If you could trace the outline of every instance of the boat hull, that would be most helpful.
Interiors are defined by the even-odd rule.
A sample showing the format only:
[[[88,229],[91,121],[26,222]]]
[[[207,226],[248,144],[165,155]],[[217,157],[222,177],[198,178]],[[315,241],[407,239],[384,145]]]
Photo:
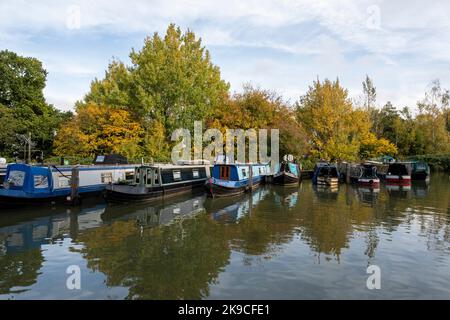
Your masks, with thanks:
[[[41,205],[46,205],[60,203],[72,203],[69,193],[60,194],[56,194],[38,197],[27,197],[25,196],[21,197],[17,197],[0,194],[0,208],[13,208],[30,206]],[[97,197],[101,197],[103,190],[96,190],[83,192],[78,195],[77,202],[81,202],[85,198]]]
[[[156,200],[167,197],[169,197],[191,192],[199,189],[203,187],[205,183],[205,178],[194,182],[188,182],[175,185],[149,188],[138,188],[133,186],[121,185],[110,185],[106,187],[105,194],[105,199],[109,202],[142,202]]]
[[[297,178],[295,175],[284,173],[286,172],[281,172],[281,173],[274,175],[272,179],[272,183],[278,185],[294,185],[299,184],[300,180],[298,176]]]
[[[365,178],[351,177],[350,181],[352,182],[350,183],[356,184],[360,186],[371,187],[379,187],[380,185],[380,179],[378,178]]]
[[[426,172],[415,172],[411,173],[411,179],[414,180],[428,180],[429,178],[429,174]]]
[[[407,175],[399,176],[401,175],[386,175],[386,179],[385,177],[387,183],[391,183],[399,185],[410,185],[411,183],[411,176]]]
[[[210,181],[205,185],[208,197],[214,197],[212,198],[218,197],[237,196],[242,194],[246,192],[257,188],[261,185],[261,181],[259,181],[255,182],[251,188],[247,185],[245,185],[237,187],[228,187],[216,184]]]

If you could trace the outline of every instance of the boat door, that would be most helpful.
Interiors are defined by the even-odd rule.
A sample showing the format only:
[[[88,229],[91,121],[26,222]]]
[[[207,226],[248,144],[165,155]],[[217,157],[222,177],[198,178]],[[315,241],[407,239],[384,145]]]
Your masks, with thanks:
[[[144,173],[145,177],[145,183],[146,187],[151,187],[158,186],[160,185],[159,170],[158,168],[146,168],[146,172]]]
[[[230,178],[230,166],[221,166],[220,169],[220,179],[223,180],[229,180]]]

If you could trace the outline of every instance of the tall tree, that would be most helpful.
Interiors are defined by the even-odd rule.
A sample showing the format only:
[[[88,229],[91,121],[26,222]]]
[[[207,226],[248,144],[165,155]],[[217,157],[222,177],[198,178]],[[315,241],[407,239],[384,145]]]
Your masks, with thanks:
[[[449,107],[450,95],[449,90],[441,88],[439,80],[435,80],[431,83],[431,87],[425,94],[424,99],[418,102],[419,114],[416,118],[417,125],[427,142],[425,153],[431,153],[450,152],[450,133],[447,129],[446,111]]]
[[[255,129],[278,129],[280,141],[279,150],[280,155],[289,154],[294,155],[297,159],[303,156],[308,150],[308,145],[306,135],[303,129],[297,121],[295,117],[295,112],[283,101],[282,97],[275,92],[254,87],[249,84],[245,84],[242,93],[236,93],[227,101],[225,105],[217,109],[212,116],[207,119],[207,126],[222,129],[223,133],[226,128]]]
[[[67,113],[61,113],[52,106],[46,103],[43,93],[45,85],[47,73],[43,68],[41,62],[34,58],[20,56],[13,52],[5,50],[0,52],[0,114],[5,123],[3,132],[0,135],[0,152],[11,155],[19,145],[20,141],[16,137],[20,134],[31,133],[32,137],[36,144],[35,148],[48,153],[50,152],[53,138],[54,131],[61,121],[71,116]]]
[[[369,77],[367,74],[366,77],[364,81],[362,82],[364,95],[364,100],[365,106],[367,111],[374,107],[374,103],[376,102],[376,88],[373,83],[373,82]]]
[[[333,81],[326,79],[322,82],[316,80],[303,97],[296,103],[297,115],[298,120],[307,132],[311,145],[313,157],[329,160],[354,160],[361,156],[373,156],[388,153],[395,152],[396,148],[387,141],[382,141],[378,139],[370,133],[371,123],[367,112],[360,110],[355,110],[348,96],[348,92],[340,85],[339,80]],[[364,150],[373,150],[369,152]]]
[[[193,128],[194,121],[203,121],[224,104],[228,96],[229,84],[222,80],[219,68],[213,64],[209,53],[192,31],[188,30],[183,33],[180,28],[170,24],[163,38],[157,33],[145,39],[143,48],[138,51],[133,49],[130,55],[132,64],[128,67],[117,61],[111,62],[103,80],[96,79],[92,82],[90,91],[84,99],[84,103],[91,102],[105,104],[118,108],[124,108],[132,114],[134,120],[140,122],[144,128],[148,137],[149,144],[143,146],[147,153],[155,157],[161,156],[163,150],[169,150],[170,138],[173,131],[178,128]],[[155,145],[151,142],[152,138],[160,141],[158,150],[154,150]]]

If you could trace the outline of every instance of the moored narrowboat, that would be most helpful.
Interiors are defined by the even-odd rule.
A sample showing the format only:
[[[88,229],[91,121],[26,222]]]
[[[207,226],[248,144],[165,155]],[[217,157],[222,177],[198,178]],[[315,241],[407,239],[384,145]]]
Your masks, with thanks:
[[[143,165],[135,168],[134,181],[130,184],[111,184],[107,186],[105,196],[107,201],[116,202],[145,201],[151,200],[192,191],[194,189],[203,187],[210,176],[209,165],[184,165],[159,164],[155,165]]]
[[[429,180],[430,176],[430,169],[429,165],[425,162],[421,161],[410,161],[406,162],[401,162],[403,163],[407,166],[410,172],[412,181],[413,180]]]
[[[321,161],[317,163],[315,167],[312,181],[314,185],[332,187],[337,187],[339,183],[339,171],[336,165],[326,162]]]
[[[258,187],[261,183],[265,181],[265,177],[270,173],[270,169],[269,165],[261,164],[229,164],[226,163],[222,164],[215,164],[212,171],[212,176],[205,185],[208,195],[212,197],[231,196],[238,195]]]
[[[293,158],[285,156],[285,159],[275,167],[275,173],[273,174],[272,181],[273,184],[282,185],[294,185],[299,184],[301,175],[300,168],[298,164],[292,162]]]
[[[361,163],[363,164],[352,165],[350,168],[350,182],[355,183],[361,186],[375,187],[379,187],[380,181],[377,175],[377,168],[374,164],[368,163]]]
[[[411,172],[409,168],[405,163],[399,162],[392,162],[394,163],[390,163],[385,174],[383,176],[387,183],[393,183],[401,185],[410,185],[411,183]]]
[[[37,203],[46,203],[70,200],[70,198],[73,193],[73,180],[72,173],[77,172],[77,181],[76,186],[77,196],[83,196],[99,194],[105,189],[106,184],[129,180],[133,175],[135,165],[91,165],[69,166],[36,166],[25,164],[9,164],[7,168],[5,179],[3,186],[0,190],[0,203],[4,206],[18,206]]]

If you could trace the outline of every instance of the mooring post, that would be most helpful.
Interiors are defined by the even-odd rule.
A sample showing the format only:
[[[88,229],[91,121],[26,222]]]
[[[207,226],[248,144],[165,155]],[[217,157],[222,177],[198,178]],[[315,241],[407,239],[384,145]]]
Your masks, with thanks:
[[[350,164],[348,163],[344,164],[346,165],[346,183],[349,184],[350,184]]]
[[[80,167],[76,166],[72,168],[71,177],[71,195],[70,200],[73,206],[79,203],[79,168]]]

